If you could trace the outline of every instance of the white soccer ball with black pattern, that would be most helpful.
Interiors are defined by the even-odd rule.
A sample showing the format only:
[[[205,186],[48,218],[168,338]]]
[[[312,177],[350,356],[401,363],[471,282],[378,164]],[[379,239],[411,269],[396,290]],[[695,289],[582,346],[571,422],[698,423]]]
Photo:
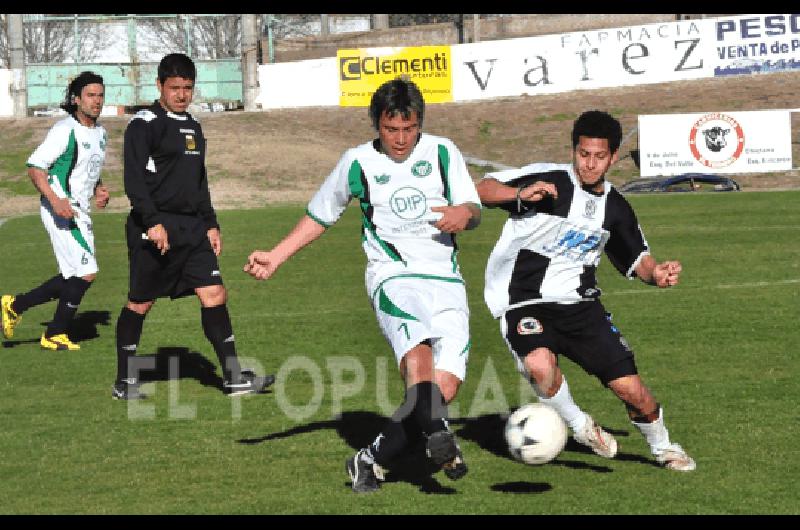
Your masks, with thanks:
[[[517,460],[530,465],[540,465],[551,461],[562,451],[566,444],[568,433],[566,424],[553,408],[542,403],[529,403],[522,406],[509,416],[505,426],[504,434],[510,454]]]

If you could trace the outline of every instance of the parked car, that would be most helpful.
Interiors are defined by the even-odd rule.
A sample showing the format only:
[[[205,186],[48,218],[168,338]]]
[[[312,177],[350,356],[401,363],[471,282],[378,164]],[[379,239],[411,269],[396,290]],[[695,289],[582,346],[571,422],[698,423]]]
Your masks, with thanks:
[[[679,175],[639,178],[627,182],[617,187],[620,192],[625,193],[677,192],[710,191],[740,191],[740,185],[732,178],[722,175],[698,173],[687,173]]]

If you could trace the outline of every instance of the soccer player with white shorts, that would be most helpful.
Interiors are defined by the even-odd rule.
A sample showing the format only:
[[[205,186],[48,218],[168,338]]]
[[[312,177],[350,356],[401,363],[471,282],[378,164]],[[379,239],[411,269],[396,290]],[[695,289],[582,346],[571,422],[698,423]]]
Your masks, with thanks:
[[[104,96],[103,78],[87,70],[72,80],[66,91],[65,102],[60,106],[70,114],[55,124],[27,162],[29,176],[42,195],[40,212],[43,224],[49,235],[60,273],[30,291],[15,296],[7,294],[0,299],[3,331],[5,338],[11,338],[23,312],[33,307],[55,299],[59,300],[54,317],[40,338],[42,348],[53,350],[77,350],[81,347],[68,338],[67,329],[82,299],[98,272],[90,213],[92,198],[98,207],[105,208],[109,199],[108,190],[101,184],[100,175],[105,156],[107,134],[104,128],[96,122],[103,108]]]
[[[306,214],[289,234],[270,251],[253,251],[243,269],[257,279],[266,279],[301,248],[320,237],[340,217],[351,199],[357,199],[362,213],[362,245],[368,259],[364,282],[381,330],[394,351],[406,388],[406,399],[374,441],[345,462],[355,493],[377,491],[384,469],[418,437],[425,437],[428,457],[453,480],[461,478],[468,471],[460,449],[447,424],[447,407],[464,379],[470,346],[466,292],[457,261],[456,233],[478,226],[480,219],[479,198],[460,152],[451,140],[420,132],[425,110],[423,97],[415,83],[398,78],[381,85],[370,100],[369,116],[380,137],[346,151],[309,204]]]

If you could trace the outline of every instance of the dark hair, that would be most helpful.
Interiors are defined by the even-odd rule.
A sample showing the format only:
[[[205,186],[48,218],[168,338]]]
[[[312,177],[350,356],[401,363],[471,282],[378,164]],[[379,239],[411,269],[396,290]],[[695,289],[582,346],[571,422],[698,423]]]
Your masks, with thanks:
[[[578,144],[580,136],[595,138],[607,139],[610,151],[612,154],[617,151],[620,145],[622,136],[622,129],[619,121],[609,114],[598,110],[586,111],[578,117],[574,123],[572,133],[572,145],[574,150]]]
[[[379,120],[385,111],[391,118],[399,113],[407,120],[412,112],[417,112],[420,128],[424,117],[425,105],[423,97],[418,87],[414,82],[399,77],[382,84],[372,96],[369,108],[369,115],[375,129],[379,129]]]
[[[174,53],[164,56],[161,60],[158,67],[158,79],[162,84],[170,77],[180,77],[185,79],[189,79],[193,81],[196,79],[196,68],[194,63],[191,58],[184,54],[180,53]]]
[[[91,71],[83,71],[70,82],[66,90],[64,102],[59,106],[68,113],[74,115],[78,107],[73,98],[81,97],[82,89],[89,84],[99,84],[104,85],[104,81],[102,76],[98,75]]]

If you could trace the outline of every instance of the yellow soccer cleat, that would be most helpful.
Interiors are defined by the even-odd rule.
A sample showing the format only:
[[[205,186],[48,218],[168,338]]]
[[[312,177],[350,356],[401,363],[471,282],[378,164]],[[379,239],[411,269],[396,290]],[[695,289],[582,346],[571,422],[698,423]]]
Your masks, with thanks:
[[[0,301],[0,311],[2,314],[2,324],[4,337],[8,339],[12,338],[14,329],[21,322],[21,316],[14,312],[11,307],[16,297],[12,295],[3,295]]]
[[[47,337],[43,334],[40,340],[40,344],[42,348],[52,350],[79,350],[80,346],[70,341],[70,340],[66,334],[59,334],[51,337]]]

